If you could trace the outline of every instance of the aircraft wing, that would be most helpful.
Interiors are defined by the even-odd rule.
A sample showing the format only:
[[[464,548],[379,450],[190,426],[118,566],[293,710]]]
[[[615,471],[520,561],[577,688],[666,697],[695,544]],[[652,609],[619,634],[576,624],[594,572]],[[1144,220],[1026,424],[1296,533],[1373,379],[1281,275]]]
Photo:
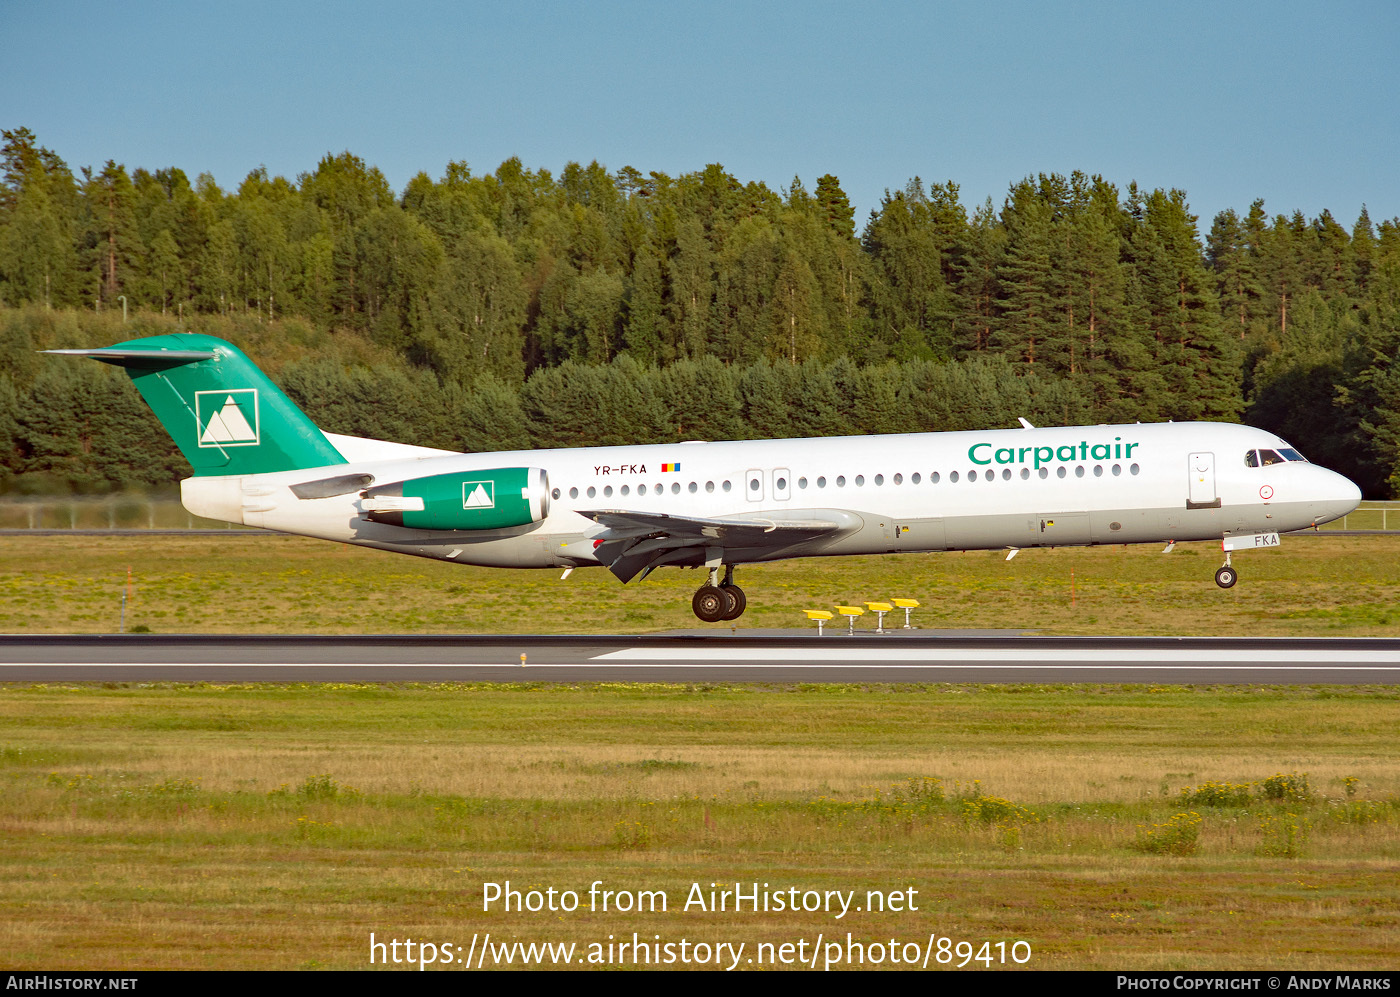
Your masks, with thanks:
[[[621,510],[582,511],[578,513],[608,528],[606,532],[594,538],[596,555],[623,583],[665,564],[704,562],[706,548],[777,551],[861,524],[854,515],[825,509],[808,517],[800,515],[752,516],[718,519]]]

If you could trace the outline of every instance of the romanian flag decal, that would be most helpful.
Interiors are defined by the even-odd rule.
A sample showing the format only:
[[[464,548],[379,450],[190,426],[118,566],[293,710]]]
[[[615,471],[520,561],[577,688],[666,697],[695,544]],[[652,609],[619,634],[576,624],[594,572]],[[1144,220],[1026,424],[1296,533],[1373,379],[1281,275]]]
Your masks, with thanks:
[[[678,472],[680,469],[680,463],[664,463],[660,466],[663,473],[668,472]]]

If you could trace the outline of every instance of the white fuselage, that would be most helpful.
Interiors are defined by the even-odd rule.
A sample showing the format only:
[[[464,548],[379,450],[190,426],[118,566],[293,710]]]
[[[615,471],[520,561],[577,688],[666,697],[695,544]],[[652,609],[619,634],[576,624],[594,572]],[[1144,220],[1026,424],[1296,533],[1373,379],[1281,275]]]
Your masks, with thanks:
[[[794,548],[725,550],[724,561],[731,564],[798,556],[1217,539],[1231,534],[1286,531],[1336,519],[1355,508],[1360,493],[1348,479],[1304,460],[1248,467],[1244,456],[1252,450],[1288,447],[1272,433],[1232,424],[1170,423],[874,436],[676,444],[363,459],[341,447],[351,464],[257,475],[189,478],[183,483],[183,503],[197,516],[464,563],[509,567],[581,566],[598,563],[593,548],[606,529],[584,514],[612,510],[703,518],[838,518],[842,529]],[[414,530],[367,520],[358,490],[328,498],[298,499],[289,486],[332,476],[365,473],[379,484],[433,475],[502,467],[536,467],[548,473],[549,512],[537,523],[504,530],[460,531]]]

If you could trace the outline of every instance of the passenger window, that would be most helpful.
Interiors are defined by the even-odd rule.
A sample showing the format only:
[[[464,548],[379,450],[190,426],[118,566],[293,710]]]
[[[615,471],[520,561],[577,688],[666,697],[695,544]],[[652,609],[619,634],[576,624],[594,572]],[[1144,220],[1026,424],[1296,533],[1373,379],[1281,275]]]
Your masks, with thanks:
[[[1030,476],[1030,469],[1023,467],[1020,472],[1020,476],[1022,480],[1028,480]]]
[[[863,475],[857,475],[855,479],[855,483],[858,487],[864,485],[865,480]]]
[[[1012,476],[1011,470],[1009,468],[1003,470],[1002,474],[1003,480],[1010,480]]]
[[[940,476],[939,472],[931,472],[929,479],[930,483],[934,484],[938,484],[940,481]]]
[[[1263,466],[1271,466],[1271,465],[1284,462],[1284,458],[1276,452],[1272,450],[1260,450],[1259,455],[1260,461]]]
[[[679,482],[673,482],[671,488],[672,494],[679,494],[681,490],[681,486]]]
[[[817,486],[820,488],[826,488],[826,480],[824,476],[819,476],[817,480]]]
[[[798,483],[799,489],[806,489],[808,484],[806,477],[800,477]],[[726,481],[726,485],[728,484]]]
[[[569,491],[569,495],[571,499],[577,499],[579,493],[577,487],[571,487]]]
[[[1244,462],[1247,467],[1258,467],[1259,465],[1257,451],[1251,450],[1246,452]]]
[[[693,481],[688,483],[688,490],[691,494],[695,494],[698,490],[698,486],[696,482]]]
[[[613,489],[611,485],[604,487],[603,493],[605,497],[612,497]]]
[[[596,488],[593,486],[589,486],[587,490],[587,498],[594,498],[596,495]]]
[[[896,473],[893,478],[893,483],[897,486],[903,483],[903,477],[901,473]]]
[[[1121,465],[1117,464],[1113,464],[1111,470],[1113,475],[1118,477],[1121,473]]]
[[[623,496],[627,496],[630,491],[630,487],[627,485],[622,485],[619,493]]]
[[[916,472],[911,475],[911,483],[916,485],[920,483],[921,479],[920,473]]]
[[[949,477],[950,482],[956,483],[959,479],[959,472],[955,471],[951,471]]]
[[[1140,468],[1137,463],[1133,463],[1130,467],[1130,472],[1132,475],[1136,475],[1140,473]]]
[[[1101,477],[1103,474],[1103,469],[1102,465],[1094,465],[1094,473],[1095,477]]]
[[[707,493],[713,493],[715,487],[713,481],[707,481],[705,485],[705,489]]]
[[[1043,479],[1047,479],[1049,473],[1047,468],[1042,467],[1038,469],[1039,478]]]
[[[880,486],[884,484],[884,479],[882,474],[877,474],[873,480],[876,486]]]
[[[1085,469],[1083,465],[1077,465],[1075,471],[1075,475],[1080,478],[1084,477],[1085,473]]]
[[[725,480],[722,484],[723,491],[728,492],[732,490],[732,484],[730,480]]]
[[[836,483],[837,487],[844,487],[846,482],[845,476],[837,476]]]

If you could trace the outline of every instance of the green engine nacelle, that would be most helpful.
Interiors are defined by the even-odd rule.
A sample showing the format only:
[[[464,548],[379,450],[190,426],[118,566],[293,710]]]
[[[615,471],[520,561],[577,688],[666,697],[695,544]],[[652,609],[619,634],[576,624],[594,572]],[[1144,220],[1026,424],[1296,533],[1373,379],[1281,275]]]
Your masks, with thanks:
[[[517,527],[539,522],[548,515],[550,495],[546,471],[539,468],[499,468],[427,476],[371,488],[361,493],[361,508],[365,517],[375,522],[415,529],[436,530],[484,530]]]

